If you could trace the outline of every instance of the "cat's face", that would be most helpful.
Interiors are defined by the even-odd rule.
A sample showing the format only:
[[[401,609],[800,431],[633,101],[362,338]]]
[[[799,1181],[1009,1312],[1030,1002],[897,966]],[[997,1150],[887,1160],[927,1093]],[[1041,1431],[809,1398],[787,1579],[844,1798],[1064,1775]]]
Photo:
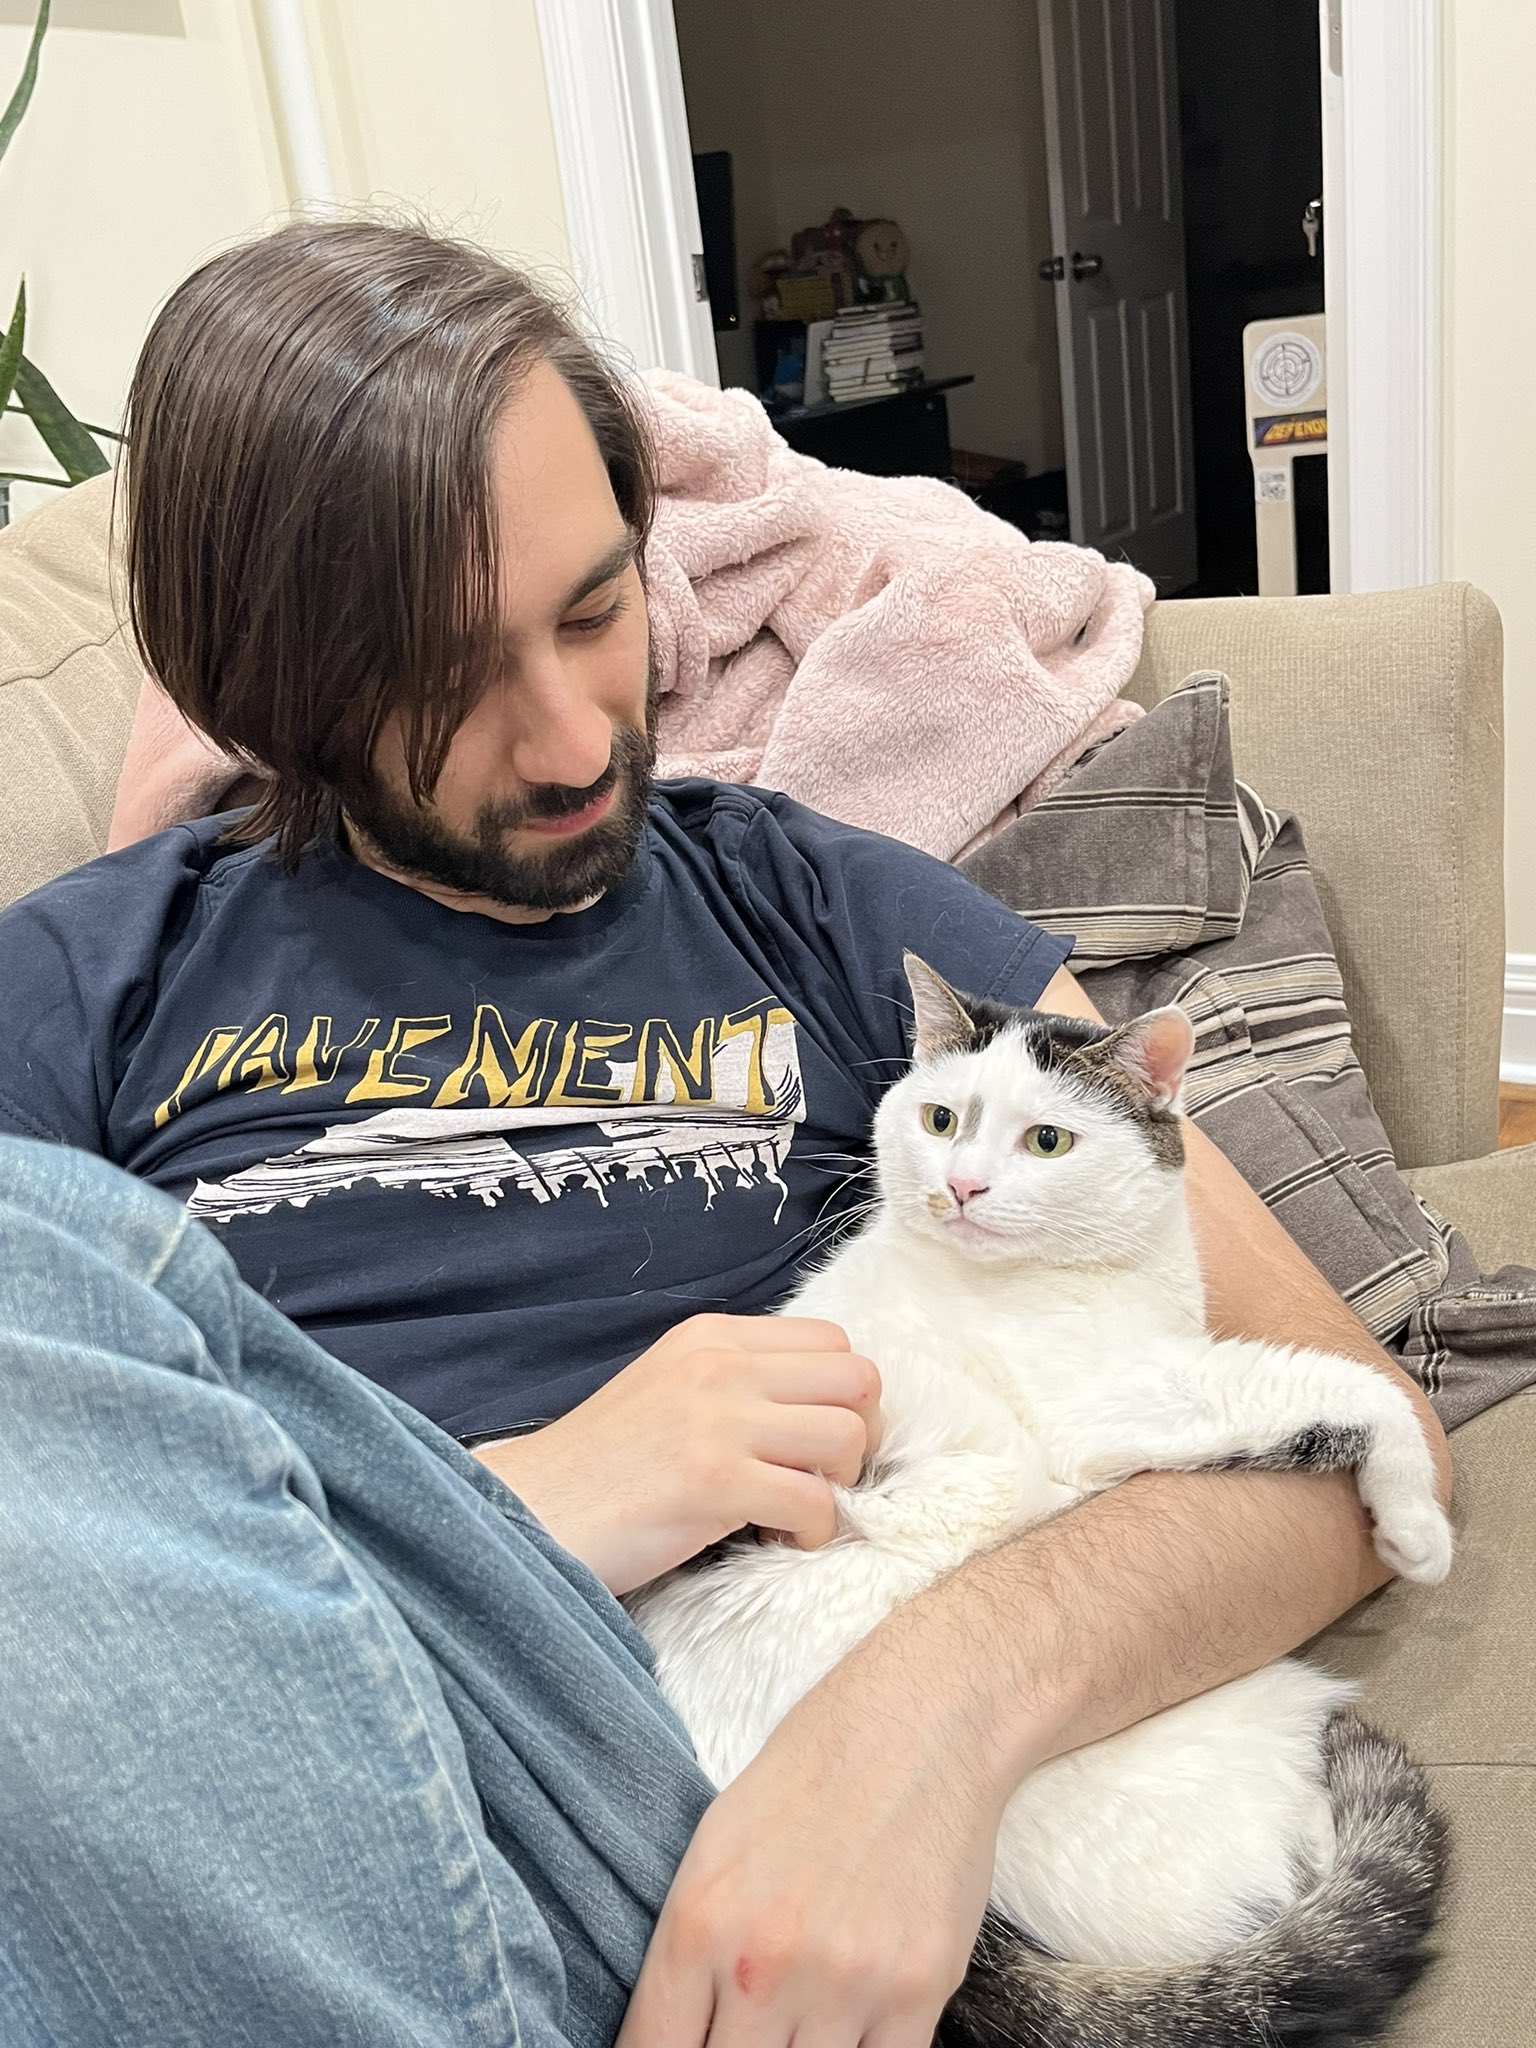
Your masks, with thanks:
[[[1194,1041],[1190,1024],[1176,1008],[1155,1011],[1113,1031],[1075,1019],[1005,1009],[959,996],[913,955],[907,962],[917,1021],[913,1069],[885,1097],[874,1125],[877,1168],[884,1207],[907,1228],[980,1262],[1118,1263],[1144,1255],[1180,1188],[1183,1148],[1178,1097]]]

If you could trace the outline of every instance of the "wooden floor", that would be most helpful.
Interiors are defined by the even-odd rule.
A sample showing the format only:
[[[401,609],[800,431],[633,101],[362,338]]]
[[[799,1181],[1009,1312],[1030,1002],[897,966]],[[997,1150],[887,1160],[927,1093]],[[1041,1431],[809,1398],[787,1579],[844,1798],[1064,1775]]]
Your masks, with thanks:
[[[1536,1142],[1536,1088],[1506,1086],[1500,1090],[1500,1117],[1499,1140],[1501,1148]]]

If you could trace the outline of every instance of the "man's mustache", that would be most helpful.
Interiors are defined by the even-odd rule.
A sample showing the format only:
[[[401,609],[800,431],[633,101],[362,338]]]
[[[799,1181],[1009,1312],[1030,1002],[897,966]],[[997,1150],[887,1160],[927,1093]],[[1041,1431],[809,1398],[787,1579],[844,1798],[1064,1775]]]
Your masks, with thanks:
[[[498,821],[508,828],[537,820],[554,820],[576,814],[588,808],[610,792],[618,781],[621,770],[618,758],[611,758],[609,766],[594,783],[580,790],[564,785],[536,785],[529,788],[518,801],[498,808]]]
[[[582,812],[610,793],[622,778],[645,773],[654,759],[654,739],[649,731],[621,728],[615,737],[608,767],[593,783],[581,789],[565,785],[531,785],[518,796],[483,806],[476,821],[480,833],[492,835],[511,831],[538,820],[555,820]]]

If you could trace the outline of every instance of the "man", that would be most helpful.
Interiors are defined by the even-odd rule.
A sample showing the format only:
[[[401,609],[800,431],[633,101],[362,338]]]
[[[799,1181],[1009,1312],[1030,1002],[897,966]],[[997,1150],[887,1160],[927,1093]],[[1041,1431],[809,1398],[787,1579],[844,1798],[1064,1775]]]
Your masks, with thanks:
[[[128,569],[144,655],[188,716],[271,775],[254,814],[176,831],[64,879],[0,917],[0,1129],[75,1150],[11,1147],[0,1353],[11,1361],[5,1479],[15,1551],[0,1585],[0,1644],[17,1676],[23,1796],[0,1836],[19,2006],[38,2040],[543,2041],[611,2039],[659,1906],[621,2048],[919,2048],[963,1969],[984,1904],[1000,1807],[1030,1767],[1290,1649],[1381,1581],[1349,1478],[1259,1474],[1139,1479],[972,1563],[895,1615],[790,1715],[753,1767],[711,1806],[609,1590],[621,1593],[747,1523],[813,1546],[832,1532],[830,1480],[851,1478],[878,1436],[878,1369],[824,1324],[762,1318],[840,1205],[883,1082],[904,1059],[902,948],[978,994],[1092,1015],[1053,941],[934,861],[755,794],[695,783],[654,791],[642,556],[653,480],[624,390],[524,279],[481,256],[399,229],[299,226],[212,262],[175,294],[149,339],[131,394]],[[1215,1328],[1327,1346],[1396,1372],[1228,1165],[1191,1130],[1189,1183]],[[210,1224],[255,1292],[242,1290],[192,1217]],[[175,1201],[116,1179],[80,1153],[98,1153]],[[1411,1388],[1445,1482],[1444,1437]]]

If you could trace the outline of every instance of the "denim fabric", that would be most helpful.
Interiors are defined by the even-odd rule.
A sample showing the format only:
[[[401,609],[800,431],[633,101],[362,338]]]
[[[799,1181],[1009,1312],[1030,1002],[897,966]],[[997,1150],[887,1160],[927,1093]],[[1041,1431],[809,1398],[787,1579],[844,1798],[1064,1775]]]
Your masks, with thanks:
[[[645,1646],[619,1606],[481,1466],[427,1422],[320,1350],[240,1282],[226,1254],[171,1201],[87,1155],[0,1138],[0,2039],[7,2048],[322,2048],[611,2042],[672,1871],[710,1795],[679,1726],[652,1683]]]

